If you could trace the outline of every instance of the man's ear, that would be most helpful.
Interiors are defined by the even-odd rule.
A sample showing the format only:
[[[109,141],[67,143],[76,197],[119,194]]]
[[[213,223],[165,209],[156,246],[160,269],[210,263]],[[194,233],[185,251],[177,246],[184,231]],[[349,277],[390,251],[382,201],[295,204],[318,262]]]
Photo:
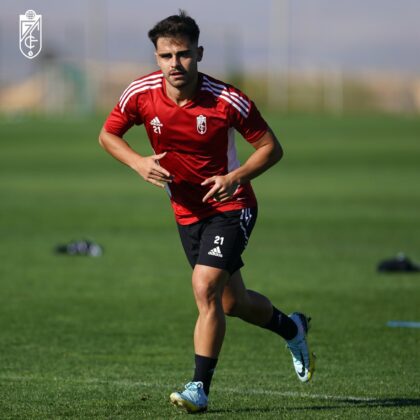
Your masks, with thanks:
[[[158,55],[156,51],[154,52],[156,63],[159,67],[158,59]]]
[[[200,62],[202,60],[203,56],[204,49],[201,45],[199,48],[198,46],[197,52],[198,50],[197,61]]]

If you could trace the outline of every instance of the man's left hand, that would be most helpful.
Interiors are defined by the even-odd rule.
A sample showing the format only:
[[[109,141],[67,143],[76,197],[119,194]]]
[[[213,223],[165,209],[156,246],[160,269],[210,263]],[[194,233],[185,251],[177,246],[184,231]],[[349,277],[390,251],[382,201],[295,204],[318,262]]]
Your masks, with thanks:
[[[232,181],[229,177],[229,175],[223,176],[214,176],[207,179],[200,184],[204,186],[207,185],[213,185],[209,191],[204,197],[202,201],[205,202],[212,198],[219,202],[223,202],[229,200],[233,195],[238,187],[237,183]]]

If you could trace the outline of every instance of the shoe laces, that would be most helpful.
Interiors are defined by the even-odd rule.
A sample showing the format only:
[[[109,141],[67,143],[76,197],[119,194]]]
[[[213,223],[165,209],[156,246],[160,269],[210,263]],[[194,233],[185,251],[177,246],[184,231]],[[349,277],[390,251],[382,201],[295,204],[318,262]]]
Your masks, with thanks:
[[[204,394],[203,383],[199,381],[197,382],[190,382],[185,385],[185,389],[182,393],[183,396],[191,401],[195,404],[206,404],[207,402],[207,397],[205,393]]]
[[[198,390],[203,388],[203,386],[202,382],[190,382],[185,385],[185,389],[189,391],[198,391]]]

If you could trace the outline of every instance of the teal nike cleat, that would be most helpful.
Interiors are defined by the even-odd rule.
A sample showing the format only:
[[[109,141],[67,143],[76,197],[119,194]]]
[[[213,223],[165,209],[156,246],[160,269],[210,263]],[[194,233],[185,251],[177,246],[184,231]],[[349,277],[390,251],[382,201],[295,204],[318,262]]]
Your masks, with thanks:
[[[298,377],[301,382],[307,382],[311,380],[315,369],[315,355],[310,352],[309,346],[307,340],[307,335],[309,327],[309,323],[310,319],[303,314],[298,312],[294,312],[288,316],[296,323],[298,330],[298,334],[294,339],[287,341],[287,345],[292,355],[294,367]]]
[[[178,407],[186,409],[187,412],[191,413],[195,413],[202,412],[207,410],[208,398],[205,393],[203,389],[203,382],[190,382],[185,385],[185,390],[182,392],[174,392],[170,395],[170,399],[171,403]]]

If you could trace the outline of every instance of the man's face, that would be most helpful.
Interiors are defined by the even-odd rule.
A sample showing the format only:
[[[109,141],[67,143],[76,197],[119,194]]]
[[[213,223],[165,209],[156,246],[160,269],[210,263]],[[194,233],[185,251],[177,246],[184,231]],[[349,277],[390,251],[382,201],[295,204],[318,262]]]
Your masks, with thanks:
[[[196,81],[198,72],[197,66],[199,61],[201,61],[203,53],[203,48],[197,46],[197,43],[193,43],[186,37],[168,38],[170,37],[160,37],[157,41],[155,56],[156,54],[157,63],[163,73],[164,77],[171,86],[180,89]]]

